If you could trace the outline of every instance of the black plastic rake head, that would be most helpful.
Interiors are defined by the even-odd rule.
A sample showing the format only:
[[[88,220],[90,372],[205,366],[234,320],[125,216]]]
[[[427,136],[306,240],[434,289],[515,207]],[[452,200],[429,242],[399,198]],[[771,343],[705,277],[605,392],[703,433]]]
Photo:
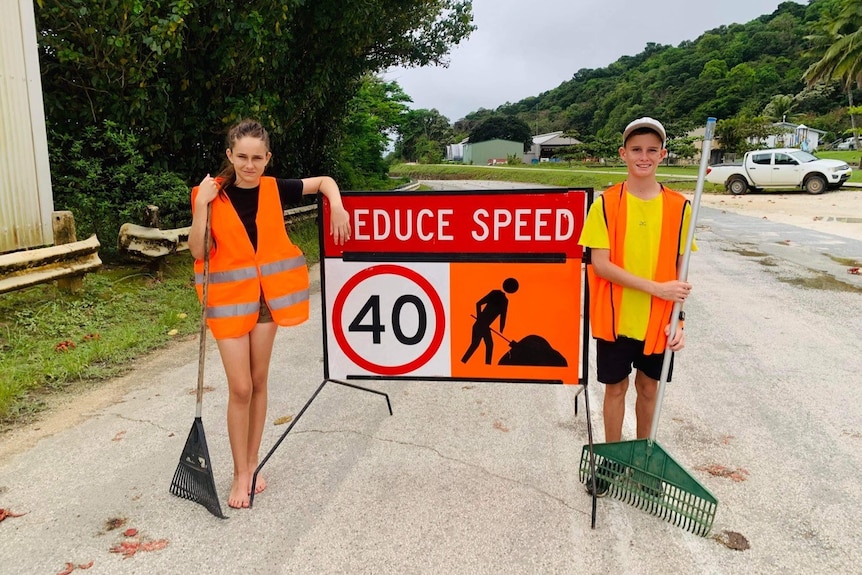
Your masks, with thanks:
[[[608,495],[646,511],[697,535],[706,536],[711,529],[716,513],[717,499],[655,442],[641,440],[594,445],[596,482],[606,482]],[[584,445],[579,470],[580,481],[586,483],[591,476],[589,445]]]
[[[201,418],[197,417],[194,421],[170,486],[170,492],[179,497],[201,504],[215,516],[224,519],[217,494],[202,422]]]

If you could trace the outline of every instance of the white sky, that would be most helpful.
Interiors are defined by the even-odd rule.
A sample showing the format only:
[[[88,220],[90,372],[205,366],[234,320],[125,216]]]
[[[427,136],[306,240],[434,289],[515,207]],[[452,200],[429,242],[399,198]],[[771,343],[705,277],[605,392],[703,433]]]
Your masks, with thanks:
[[[410,107],[416,109],[436,109],[453,122],[480,108],[493,109],[507,102],[516,102],[526,97],[535,96],[558,86],[581,68],[603,68],[625,55],[632,56],[642,52],[648,42],[676,46],[684,40],[694,40],[707,30],[734,23],[746,23],[762,15],[771,14],[781,4],[781,0],[473,0],[474,25],[478,27],[468,39],[451,51],[449,68],[433,67],[414,69],[392,68],[384,76],[388,81],[396,80],[413,101]],[[793,0],[806,5],[805,0]]]

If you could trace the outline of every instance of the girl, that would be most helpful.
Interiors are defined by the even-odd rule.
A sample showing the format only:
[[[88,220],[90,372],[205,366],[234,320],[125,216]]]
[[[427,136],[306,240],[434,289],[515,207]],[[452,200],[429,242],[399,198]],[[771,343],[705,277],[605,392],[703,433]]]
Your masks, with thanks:
[[[343,206],[338,185],[331,177],[323,176],[300,179],[281,179],[262,176],[271,157],[269,135],[260,123],[245,119],[230,129],[227,140],[227,164],[217,178],[207,175],[192,192],[193,219],[188,241],[191,254],[195,257],[196,287],[202,299],[204,247],[208,204],[212,206],[207,315],[207,324],[216,340],[227,378],[229,390],[227,421],[230,445],[234,463],[234,474],[228,504],[232,508],[249,507],[251,479],[257,464],[267,406],[267,378],[277,325],[297,325],[308,318],[308,272],[303,255],[289,239],[284,226],[283,211],[285,206],[298,204],[302,195],[322,193],[331,206],[330,231],[336,243],[342,244],[350,238],[349,216]],[[266,481],[259,476],[256,483],[256,494],[266,489]]]

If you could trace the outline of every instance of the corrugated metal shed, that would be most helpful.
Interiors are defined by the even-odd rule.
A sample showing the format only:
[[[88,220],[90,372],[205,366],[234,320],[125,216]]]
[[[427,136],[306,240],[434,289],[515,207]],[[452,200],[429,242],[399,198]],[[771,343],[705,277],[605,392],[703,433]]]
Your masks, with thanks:
[[[53,204],[35,25],[33,0],[3,0],[4,13],[0,21],[0,253],[53,244],[52,221]]]

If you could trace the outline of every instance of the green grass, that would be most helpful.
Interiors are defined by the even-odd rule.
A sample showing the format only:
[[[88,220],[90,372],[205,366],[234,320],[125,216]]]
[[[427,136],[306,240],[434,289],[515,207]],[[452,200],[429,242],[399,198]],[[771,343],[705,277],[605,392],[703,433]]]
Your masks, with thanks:
[[[848,163],[853,168],[853,172],[849,180],[851,182],[862,183],[862,152],[858,151],[818,151],[814,154],[820,158],[838,159]]]
[[[408,176],[415,179],[467,179],[501,181],[513,181],[546,185],[558,187],[590,187],[601,191],[610,185],[623,181],[627,175],[625,166],[616,164],[604,165],[591,164],[585,165],[562,163],[523,164],[511,166],[477,166],[451,163],[430,165],[422,164],[399,164],[391,167],[390,174],[400,176]],[[673,189],[684,191],[695,190],[699,166],[692,166],[661,166],[657,171],[658,179]],[[841,159],[848,162],[854,169],[849,182],[862,183],[862,170],[859,166],[860,152],[818,152],[818,157]],[[703,188],[707,192],[723,192],[723,186],[708,184]]]
[[[73,294],[62,292],[50,283],[0,295],[0,428],[27,421],[44,408],[49,395],[116,376],[128,370],[130,361],[156,349],[170,345],[174,340],[193,336],[200,330],[200,308],[193,284],[193,259],[185,252],[168,258],[162,278],[158,279],[143,265],[107,266],[98,272],[85,275],[82,289]],[[314,219],[291,225],[291,238],[304,252],[310,264],[320,261],[316,225]]]
[[[626,180],[626,170],[625,166],[581,166],[575,165],[543,163],[536,165],[500,166],[492,167],[451,164],[428,165],[420,164],[400,164],[391,167],[390,173],[394,175],[405,175],[415,179],[451,179],[509,181],[532,183],[556,187],[591,188],[601,191],[610,185]],[[695,188],[698,170],[697,166],[684,167],[672,166],[658,169],[658,179],[673,189],[682,190],[691,190]],[[705,191],[721,191],[721,187],[707,184]]]

